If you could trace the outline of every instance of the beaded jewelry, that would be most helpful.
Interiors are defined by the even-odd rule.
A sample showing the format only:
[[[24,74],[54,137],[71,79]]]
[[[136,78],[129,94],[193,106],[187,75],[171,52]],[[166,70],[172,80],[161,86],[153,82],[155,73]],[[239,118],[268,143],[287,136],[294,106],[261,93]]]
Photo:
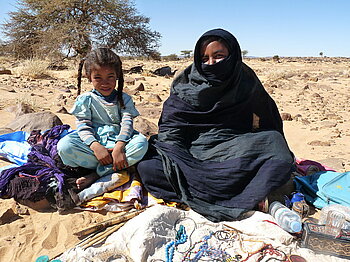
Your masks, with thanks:
[[[176,230],[177,224],[185,219],[179,219],[175,224],[175,240],[170,242],[166,246],[166,262],[173,262],[175,249],[178,252],[183,253],[184,255],[181,261],[184,262],[211,261],[217,262],[221,261],[230,262],[246,262],[252,259],[255,261],[279,261],[283,262],[292,261],[307,261],[303,258],[296,255],[287,255],[281,250],[275,248],[270,244],[265,244],[263,241],[250,239],[243,240],[241,236],[242,232],[234,228],[227,225],[223,225],[231,229],[225,229],[212,232],[193,244],[191,244],[191,236],[197,227],[194,221],[194,228],[189,237],[187,234],[185,227],[181,224],[178,230]],[[224,250],[229,246],[233,247],[235,242],[237,242],[241,251],[248,255],[242,260],[241,254],[231,255]],[[260,243],[263,245],[255,251],[249,252],[244,246],[244,242],[253,242]],[[186,250],[188,251],[181,252],[177,250],[178,246],[187,242],[188,239],[190,247]],[[218,247],[209,246],[209,241],[213,236],[220,242]],[[223,243],[227,246],[221,249]]]
[[[254,252],[250,253],[246,259],[242,260],[242,262],[248,261],[253,255],[260,253],[260,256],[257,260],[257,261],[261,261],[266,255],[274,256],[273,255],[278,257],[281,256],[282,258],[271,257],[266,260],[267,261],[273,260],[276,261],[286,261],[287,257],[287,256],[283,251],[276,249],[270,244],[266,244],[260,249]]]
[[[203,257],[208,257],[212,260],[209,261],[225,261],[229,259],[231,259],[231,257],[228,253],[221,249],[220,248],[216,249],[210,246],[209,247],[208,241],[214,234],[214,232],[211,232],[210,234],[206,236],[201,240],[194,243],[186,253],[183,259],[181,260],[184,262],[194,262],[198,261]],[[197,248],[195,247],[201,244],[198,248],[199,249],[195,250]],[[192,259],[191,256],[195,256]]]
[[[197,229],[197,225],[195,221],[191,218],[187,217],[179,217],[181,218],[177,219],[174,225],[175,232],[177,235],[178,230],[175,229],[180,227],[180,223],[184,225],[185,226],[186,224],[186,231],[188,236],[186,246],[182,245],[181,245],[181,249],[183,250],[179,250],[180,248],[179,249],[180,246],[175,246],[175,251],[181,253],[181,254],[185,254],[190,246],[192,245],[192,235],[195,231]]]
[[[166,253],[166,262],[172,262],[173,260],[174,253],[175,247],[186,242],[188,237],[186,233],[185,227],[182,225],[180,225],[180,227],[176,234],[176,236],[175,241],[172,241],[166,245],[165,251]]]

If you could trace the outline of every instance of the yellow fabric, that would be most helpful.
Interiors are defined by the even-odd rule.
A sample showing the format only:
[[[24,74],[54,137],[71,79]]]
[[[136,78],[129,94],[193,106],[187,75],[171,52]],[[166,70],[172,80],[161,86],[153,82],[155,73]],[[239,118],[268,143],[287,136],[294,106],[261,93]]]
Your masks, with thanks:
[[[142,188],[142,184],[139,177],[135,174],[131,183],[130,187],[123,191],[119,190],[114,190],[110,192],[105,193],[102,195],[94,198],[82,204],[81,207],[98,209],[102,209],[105,205],[111,202],[130,204],[130,193],[133,191],[139,191],[139,188]],[[149,206],[156,204],[161,204],[166,205],[170,207],[177,207],[180,205],[175,202],[165,202],[164,200],[156,198],[146,191],[141,189],[142,191],[143,198],[147,198],[148,200],[147,202]],[[141,202],[141,199],[135,199],[135,198],[131,200],[137,202],[135,203]]]

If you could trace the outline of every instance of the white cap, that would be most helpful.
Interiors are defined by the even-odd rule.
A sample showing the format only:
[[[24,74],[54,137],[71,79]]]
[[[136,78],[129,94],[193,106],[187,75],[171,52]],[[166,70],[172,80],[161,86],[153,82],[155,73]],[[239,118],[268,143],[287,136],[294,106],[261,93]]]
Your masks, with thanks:
[[[292,221],[290,224],[291,230],[294,232],[292,233],[300,232],[302,230],[302,226],[300,222],[296,221]]]

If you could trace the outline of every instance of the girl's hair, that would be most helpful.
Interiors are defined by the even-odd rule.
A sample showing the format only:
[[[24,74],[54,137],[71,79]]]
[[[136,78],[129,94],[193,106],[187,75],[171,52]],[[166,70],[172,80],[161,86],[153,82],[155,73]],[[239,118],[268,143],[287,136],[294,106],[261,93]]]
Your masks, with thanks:
[[[113,52],[113,51],[108,48],[99,48],[89,52],[86,57],[81,60],[79,64],[78,73],[78,90],[80,90],[81,86],[82,70],[84,66],[84,71],[85,75],[91,83],[91,72],[96,68],[103,66],[109,66],[115,69],[116,75],[118,79],[117,98],[121,108],[125,108],[124,102],[122,98],[122,93],[124,84],[124,80],[122,68],[122,63],[120,57]]]

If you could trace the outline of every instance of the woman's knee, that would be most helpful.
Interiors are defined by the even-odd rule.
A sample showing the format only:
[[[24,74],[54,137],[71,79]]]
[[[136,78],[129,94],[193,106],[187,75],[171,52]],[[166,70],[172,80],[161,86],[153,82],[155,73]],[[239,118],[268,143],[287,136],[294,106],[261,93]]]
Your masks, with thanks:
[[[150,160],[140,160],[142,161],[138,162],[137,167],[137,171],[138,169],[139,174],[145,174],[143,173],[147,172],[148,168],[148,161]]]

